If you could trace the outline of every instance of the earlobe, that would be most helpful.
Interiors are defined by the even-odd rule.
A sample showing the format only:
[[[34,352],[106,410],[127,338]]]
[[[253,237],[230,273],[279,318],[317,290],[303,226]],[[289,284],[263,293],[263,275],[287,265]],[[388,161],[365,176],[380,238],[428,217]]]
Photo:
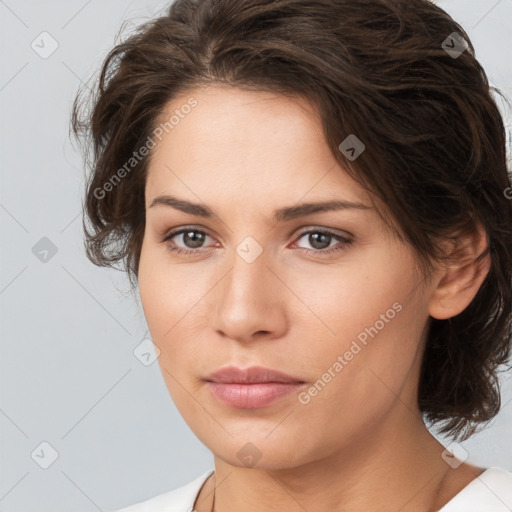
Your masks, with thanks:
[[[471,302],[476,295],[490,270],[491,260],[488,248],[487,236],[483,227],[479,223],[471,232],[457,238],[451,245],[449,260],[439,272],[436,280],[437,284],[431,295],[429,303],[429,315],[437,319],[447,319],[455,316],[462,312]]]

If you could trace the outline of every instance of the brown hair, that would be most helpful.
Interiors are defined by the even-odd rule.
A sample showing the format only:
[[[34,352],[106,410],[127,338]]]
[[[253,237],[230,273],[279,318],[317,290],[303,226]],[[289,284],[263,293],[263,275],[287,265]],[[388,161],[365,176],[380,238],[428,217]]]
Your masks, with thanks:
[[[384,202],[404,239],[416,252],[422,265],[442,258],[439,240],[451,239],[480,222],[488,235],[491,269],[472,303],[460,314],[448,320],[432,319],[425,350],[418,394],[419,407],[428,422],[445,425],[438,431],[464,440],[475,432],[477,425],[491,420],[501,408],[497,370],[509,360],[512,331],[512,201],[505,196],[512,186],[507,171],[505,127],[494,99],[485,72],[474,56],[474,49],[465,31],[448,14],[428,0],[176,0],[165,15],[144,24],[106,56],[89,112],[78,94],[74,107],[72,123],[75,135],[89,143],[90,170],[84,207],[84,225],[87,255],[96,265],[111,266],[121,261],[135,285],[145,224],[144,188],[149,157],[131,161],[155,131],[165,105],[179,93],[213,83],[303,97],[317,107],[331,151],[351,176]],[[355,134],[367,148],[355,161],[346,158],[337,147],[350,134]],[[447,52],[457,43],[460,55]]]

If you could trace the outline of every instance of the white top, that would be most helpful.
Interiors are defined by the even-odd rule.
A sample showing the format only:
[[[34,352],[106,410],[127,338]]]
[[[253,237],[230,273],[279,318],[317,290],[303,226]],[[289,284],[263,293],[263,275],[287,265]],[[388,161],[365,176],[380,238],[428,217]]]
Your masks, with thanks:
[[[443,507],[437,512],[512,512],[512,472],[498,467],[492,467],[487,469],[478,477],[473,480]],[[156,496],[148,500],[121,509],[115,512],[192,512],[194,503],[201,487],[214,470],[212,469],[185,485],[176,489]]]

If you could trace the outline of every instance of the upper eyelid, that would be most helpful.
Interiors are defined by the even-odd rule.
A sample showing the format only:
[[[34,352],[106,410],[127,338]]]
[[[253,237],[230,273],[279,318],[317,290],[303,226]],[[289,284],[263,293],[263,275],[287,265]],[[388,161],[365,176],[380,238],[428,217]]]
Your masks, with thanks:
[[[184,227],[182,228],[178,228],[174,230],[174,229],[164,233],[163,237],[165,241],[166,240],[172,238],[173,238],[178,235],[183,234],[189,231],[197,232],[202,233],[210,237],[210,238],[214,238],[207,230],[202,228],[188,227]]]

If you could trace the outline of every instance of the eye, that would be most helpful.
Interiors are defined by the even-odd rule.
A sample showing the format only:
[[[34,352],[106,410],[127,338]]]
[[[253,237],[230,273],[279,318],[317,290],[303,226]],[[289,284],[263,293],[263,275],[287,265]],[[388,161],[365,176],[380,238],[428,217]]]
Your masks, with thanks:
[[[163,240],[163,242],[168,242],[172,241],[172,244],[168,244],[168,249],[173,252],[186,255],[199,253],[206,238],[211,238],[208,234],[195,228],[182,228],[182,229],[168,233]],[[181,236],[181,242],[185,244],[185,248],[176,245],[173,239],[179,240]]]
[[[305,248],[298,246],[308,254],[314,253],[315,254],[331,254],[340,250],[342,250],[352,243],[352,239],[347,236],[340,235],[328,230],[320,229],[305,231],[299,236],[299,240],[303,238],[314,248],[312,249]],[[338,240],[338,244],[331,245],[331,242],[334,242]],[[326,248],[330,248],[327,251]]]
[[[184,255],[196,255],[207,250],[204,246],[206,239],[213,238],[204,231],[191,227],[186,227],[178,230],[172,231],[165,236],[162,242],[167,244],[168,249],[174,253]],[[330,254],[345,249],[352,243],[352,239],[347,236],[343,236],[328,230],[322,229],[315,229],[304,232],[299,235],[299,240],[304,238],[314,249],[310,249],[295,245],[307,254],[324,255]],[[177,242],[181,240],[184,247],[180,246]],[[337,243],[331,244],[337,241]]]

